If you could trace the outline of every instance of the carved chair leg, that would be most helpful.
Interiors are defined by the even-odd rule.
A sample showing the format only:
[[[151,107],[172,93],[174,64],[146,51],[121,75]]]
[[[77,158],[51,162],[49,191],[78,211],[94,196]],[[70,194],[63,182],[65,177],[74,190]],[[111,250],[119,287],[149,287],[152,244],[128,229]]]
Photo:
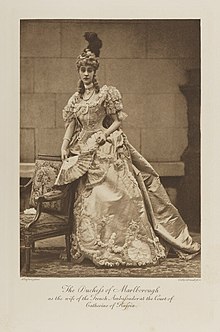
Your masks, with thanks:
[[[26,272],[29,272],[30,270],[30,265],[31,253],[31,249],[30,247],[26,247],[25,250],[25,256],[26,268]]]
[[[30,234],[26,234],[25,237],[25,260],[26,272],[29,272],[30,270],[31,253],[31,238]]]
[[[71,260],[71,252],[70,254],[71,246],[71,236],[69,235],[65,235],[66,248],[67,260],[69,263]]]
[[[20,250],[20,271],[22,271],[22,270],[25,265],[25,251],[21,249]]]
[[[33,242],[32,245],[32,251],[35,252],[35,242]]]

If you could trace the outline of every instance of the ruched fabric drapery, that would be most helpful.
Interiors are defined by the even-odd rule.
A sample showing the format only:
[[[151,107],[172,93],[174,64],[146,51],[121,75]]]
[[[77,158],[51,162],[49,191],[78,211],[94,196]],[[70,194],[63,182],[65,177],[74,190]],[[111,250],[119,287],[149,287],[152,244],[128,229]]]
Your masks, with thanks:
[[[78,180],[77,192],[73,209],[75,225],[72,242],[72,255],[74,259],[88,257],[98,266],[144,266],[158,263],[161,259],[165,259],[171,246],[180,257],[188,259],[197,254],[200,249],[200,245],[192,240],[187,227],[176,208],[172,205],[166,192],[161,183],[158,175],[147,160],[146,161],[129,142],[123,131],[119,129],[110,134],[104,145],[98,145],[96,141],[98,133],[104,129],[103,125],[110,120],[112,114],[117,115],[118,119],[122,120],[126,118],[123,108],[120,92],[114,87],[103,86],[100,91],[90,103],[85,103],[77,92],[71,97],[63,112],[66,128],[73,120],[75,124],[75,131],[70,146],[71,157],[64,161],[56,182],[57,186],[67,185],[72,182]]]

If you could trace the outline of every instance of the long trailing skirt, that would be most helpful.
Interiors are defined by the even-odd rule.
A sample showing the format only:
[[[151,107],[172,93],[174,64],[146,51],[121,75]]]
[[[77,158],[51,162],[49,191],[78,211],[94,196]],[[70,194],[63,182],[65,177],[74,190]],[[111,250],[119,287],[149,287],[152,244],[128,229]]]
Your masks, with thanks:
[[[72,244],[72,253],[73,259],[82,259],[86,257],[92,260],[97,266],[140,266],[156,264],[162,259],[166,257],[171,246],[181,258],[190,259],[200,251],[200,245],[192,240],[187,227],[176,208],[172,205],[168,196],[160,181],[159,176],[152,167],[137,151],[128,141],[121,129],[112,133],[104,145],[98,146],[96,142],[96,133],[84,135],[84,142],[80,143],[78,149],[81,153],[66,160],[63,165],[56,181],[56,185],[64,185],[79,179],[74,206],[74,228]]]

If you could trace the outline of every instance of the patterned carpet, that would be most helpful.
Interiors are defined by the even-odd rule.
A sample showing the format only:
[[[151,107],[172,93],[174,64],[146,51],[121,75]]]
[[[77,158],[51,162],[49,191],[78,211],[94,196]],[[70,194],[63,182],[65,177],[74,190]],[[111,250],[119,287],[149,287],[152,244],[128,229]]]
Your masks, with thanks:
[[[200,255],[199,255],[188,261],[182,260],[171,255],[170,257],[160,263],[160,265],[142,268],[106,268],[104,269],[95,267],[90,261],[86,260],[79,265],[75,265],[59,258],[62,248],[39,248],[32,254],[31,267],[30,271],[27,275],[24,269],[21,270],[21,277],[52,277],[56,278],[63,277],[130,277],[163,278],[200,278],[201,272]],[[197,234],[191,234],[196,241],[200,242],[200,236]]]

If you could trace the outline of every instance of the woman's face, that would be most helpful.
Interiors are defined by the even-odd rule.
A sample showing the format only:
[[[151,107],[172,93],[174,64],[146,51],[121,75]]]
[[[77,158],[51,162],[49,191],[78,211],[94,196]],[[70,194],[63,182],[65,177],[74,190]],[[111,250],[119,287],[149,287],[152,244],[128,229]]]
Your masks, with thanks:
[[[92,83],[95,72],[92,66],[81,66],[79,70],[79,74],[80,78],[83,82],[86,85],[90,85],[88,84]]]

